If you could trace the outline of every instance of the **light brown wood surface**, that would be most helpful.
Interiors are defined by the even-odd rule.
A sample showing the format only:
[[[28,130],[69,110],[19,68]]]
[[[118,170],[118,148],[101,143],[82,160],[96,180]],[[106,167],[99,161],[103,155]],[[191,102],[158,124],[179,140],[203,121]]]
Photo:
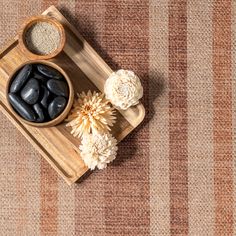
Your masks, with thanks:
[[[73,137],[70,133],[70,128],[66,127],[64,122],[55,127],[45,128],[37,128],[20,122],[9,109],[6,99],[6,87],[9,76],[20,64],[30,60],[19,48],[17,36],[8,43],[0,53],[0,109],[8,118],[32,144],[51,165],[66,181],[69,184],[71,184],[80,178],[88,170],[81,159],[79,150],[80,140]],[[91,90],[103,91],[104,82],[113,71],[76,30],[53,5],[42,14],[54,17],[62,23],[65,28],[67,40],[63,52],[51,61],[63,68],[70,78],[73,84],[75,93]],[[120,141],[142,122],[146,111],[140,102],[138,105],[123,111],[117,111],[117,121],[115,125],[112,129],[112,134]]]

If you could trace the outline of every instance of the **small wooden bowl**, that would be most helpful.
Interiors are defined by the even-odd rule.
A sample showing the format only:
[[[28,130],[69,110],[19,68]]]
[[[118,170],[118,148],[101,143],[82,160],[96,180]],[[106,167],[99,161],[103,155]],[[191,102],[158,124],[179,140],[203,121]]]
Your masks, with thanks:
[[[40,15],[41,16],[35,16],[31,17],[27,20],[26,20],[22,26],[21,30],[19,32],[19,46],[22,51],[29,57],[35,60],[44,60],[52,58],[58,55],[63,49],[65,45],[66,40],[65,31],[63,26],[60,22],[53,18],[48,16],[44,16]],[[25,40],[25,37],[26,33],[30,27],[39,22],[45,22],[49,23],[53,25],[57,28],[60,35],[60,43],[57,49],[52,52],[53,53],[43,55],[37,54],[36,54],[29,49]]]
[[[66,118],[70,111],[72,107],[74,99],[74,91],[72,83],[68,76],[63,69],[54,63],[48,61],[38,60],[31,60],[33,61],[28,61],[22,64],[16,68],[10,76],[6,86],[6,96],[8,105],[11,111],[20,121],[32,126],[39,127],[50,127],[55,126],[60,123]],[[16,74],[22,67],[26,65],[27,64],[43,64],[51,67],[57,70],[62,74],[66,81],[68,85],[69,91],[69,95],[68,99],[67,104],[64,110],[59,116],[52,120],[45,122],[41,123],[33,122],[28,121],[21,117],[13,108],[9,101],[8,96],[10,90],[10,86],[12,82],[12,81]]]

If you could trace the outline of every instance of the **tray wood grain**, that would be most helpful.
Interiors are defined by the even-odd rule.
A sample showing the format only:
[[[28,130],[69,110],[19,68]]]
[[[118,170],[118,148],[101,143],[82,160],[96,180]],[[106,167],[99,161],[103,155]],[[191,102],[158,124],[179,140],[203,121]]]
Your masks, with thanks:
[[[54,127],[46,128],[36,128],[20,122],[9,110],[6,100],[6,93],[5,89],[9,76],[19,64],[32,60],[20,50],[17,36],[12,40],[10,40],[0,52],[0,109],[3,113],[30,142],[51,165],[65,180],[69,185],[78,180],[88,170],[80,157],[80,152],[78,148],[80,144],[80,140],[73,137],[70,133],[70,128],[67,128],[64,123]],[[63,50],[57,57],[50,60],[63,68],[71,79],[74,87],[75,93],[91,90],[103,91],[104,82],[113,71],[85,40],[79,33],[54,6],[50,6],[43,14],[53,17],[60,21],[65,28],[67,41]],[[142,122],[145,115],[145,109],[140,102],[138,105],[123,111],[117,111],[117,121],[112,130],[113,135],[120,141]]]

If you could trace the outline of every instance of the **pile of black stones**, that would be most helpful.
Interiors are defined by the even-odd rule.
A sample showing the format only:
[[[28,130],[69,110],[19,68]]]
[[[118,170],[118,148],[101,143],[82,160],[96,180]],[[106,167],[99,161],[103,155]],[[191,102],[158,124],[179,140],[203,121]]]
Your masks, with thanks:
[[[68,85],[63,75],[57,70],[49,66],[42,64],[28,64],[19,70],[18,70],[11,82],[9,90],[8,97],[10,103],[16,112],[23,118],[28,121],[40,123],[49,121],[54,119],[60,115],[66,107],[68,100],[69,94],[69,90]]]

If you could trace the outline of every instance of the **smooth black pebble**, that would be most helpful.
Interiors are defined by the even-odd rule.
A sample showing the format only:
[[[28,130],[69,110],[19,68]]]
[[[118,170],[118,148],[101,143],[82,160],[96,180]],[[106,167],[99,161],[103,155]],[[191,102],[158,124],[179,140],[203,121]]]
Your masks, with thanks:
[[[29,121],[34,121],[36,120],[36,116],[32,108],[26,103],[18,96],[16,94],[10,93],[8,95],[9,101],[10,103],[13,107],[19,114],[21,116],[25,119]]]
[[[68,86],[66,82],[59,80],[51,79],[47,81],[47,88],[53,93],[58,96],[63,96],[67,98],[68,96],[69,91],[68,90]]]
[[[65,98],[60,96],[58,97],[57,97],[49,104],[48,109],[48,113],[51,119],[53,119],[57,117],[64,109],[66,105],[67,102]]]
[[[40,102],[43,107],[46,108],[48,107],[48,102],[50,94],[50,93],[46,87],[44,86],[41,87],[42,93],[42,98]]]
[[[38,71],[42,74],[50,78],[58,79],[62,79],[63,78],[61,74],[55,69],[51,67],[45,65],[39,64],[37,66]]]
[[[26,102],[31,105],[35,104],[38,101],[39,97],[40,90],[39,83],[36,79],[33,78],[29,80],[21,91],[21,98]]]
[[[45,84],[46,84],[46,83],[48,79],[48,78],[41,74],[37,72],[34,72],[33,74],[33,78],[37,79],[40,83]]]
[[[17,93],[22,87],[26,82],[28,79],[32,71],[32,66],[33,65],[29,64],[25,66],[18,72],[18,73],[14,79],[10,87],[10,93]]]
[[[37,103],[33,105],[34,110],[36,113],[38,117],[37,116],[36,122],[43,122],[45,119],[44,113],[42,108],[40,104],[38,103]]]

